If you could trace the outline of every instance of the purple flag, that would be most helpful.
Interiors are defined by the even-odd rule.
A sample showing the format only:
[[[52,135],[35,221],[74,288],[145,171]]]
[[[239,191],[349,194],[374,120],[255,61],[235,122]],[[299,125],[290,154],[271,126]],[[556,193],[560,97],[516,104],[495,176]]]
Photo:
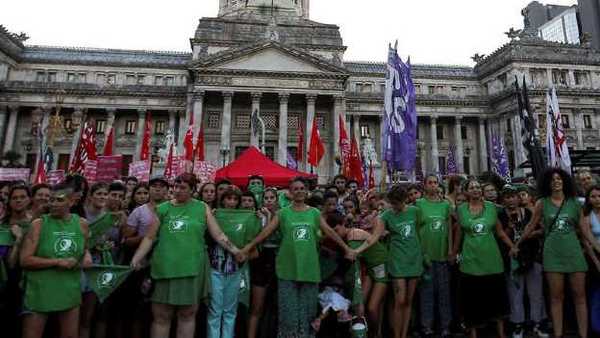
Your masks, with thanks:
[[[507,154],[503,144],[504,142],[501,136],[492,133],[492,152],[491,156],[492,164],[492,171],[504,179],[505,181],[510,182],[511,180],[509,167]]]
[[[289,150],[287,153],[287,168],[293,169],[294,170],[298,170],[298,163],[291,152]]]
[[[412,83],[410,61],[404,63],[398,55],[397,50],[390,46],[389,50],[386,77],[386,85],[384,99],[384,123],[382,137],[382,157],[388,164],[388,169],[392,171],[397,170],[412,171],[415,169],[417,120],[416,111],[416,94],[413,82]]]
[[[450,175],[454,175],[458,173],[458,169],[456,161],[456,146],[454,145],[450,145],[448,151],[447,165],[447,169],[446,174]]]

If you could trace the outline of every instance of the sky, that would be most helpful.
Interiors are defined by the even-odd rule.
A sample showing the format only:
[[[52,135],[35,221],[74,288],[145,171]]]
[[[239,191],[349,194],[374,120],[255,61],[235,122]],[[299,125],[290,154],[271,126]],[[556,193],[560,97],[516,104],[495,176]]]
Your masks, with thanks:
[[[410,56],[413,63],[425,64],[474,65],[470,57],[476,53],[488,55],[509,41],[503,33],[512,27],[522,29],[523,21],[520,11],[531,1],[524,0],[311,0],[310,18],[315,21],[338,25],[347,49],[344,59],[348,61],[382,61],[386,60],[388,43],[398,40],[399,53],[404,57]],[[26,32],[30,37],[27,44],[61,46],[180,51],[191,51],[189,42],[201,17],[216,17],[218,10],[218,0],[105,0],[101,1],[83,0],[6,0],[0,12],[0,23],[13,32]],[[552,0],[539,2],[561,5],[575,5],[577,0]]]

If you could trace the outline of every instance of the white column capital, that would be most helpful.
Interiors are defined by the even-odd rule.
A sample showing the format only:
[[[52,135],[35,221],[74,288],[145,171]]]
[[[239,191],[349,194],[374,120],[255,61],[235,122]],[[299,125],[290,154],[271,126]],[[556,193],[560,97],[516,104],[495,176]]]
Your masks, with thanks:
[[[260,92],[252,92],[251,95],[252,101],[253,103],[258,102],[259,102],[262,97],[262,93]]]
[[[316,94],[306,94],[306,99],[308,104],[310,104],[314,105],[316,101],[318,95]]]
[[[286,103],[288,102],[290,97],[290,93],[284,92],[280,92],[282,93],[278,93],[278,96],[280,103],[286,102]]]
[[[226,91],[222,92],[222,95],[225,101],[226,100],[231,101],[233,97],[234,93],[234,92],[229,91]]]
[[[205,91],[201,90],[202,91],[196,91],[192,93],[192,98],[194,101],[203,100],[205,95]]]

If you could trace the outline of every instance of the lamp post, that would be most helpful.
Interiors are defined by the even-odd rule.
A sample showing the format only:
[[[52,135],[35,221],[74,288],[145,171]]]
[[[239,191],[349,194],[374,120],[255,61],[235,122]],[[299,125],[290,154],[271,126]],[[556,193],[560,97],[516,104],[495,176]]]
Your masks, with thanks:
[[[221,147],[220,152],[222,159],[222,167],[225,167],[227,162],[227,158],[228,158],[230,151],[230,149],[226,148],[222,148]]]

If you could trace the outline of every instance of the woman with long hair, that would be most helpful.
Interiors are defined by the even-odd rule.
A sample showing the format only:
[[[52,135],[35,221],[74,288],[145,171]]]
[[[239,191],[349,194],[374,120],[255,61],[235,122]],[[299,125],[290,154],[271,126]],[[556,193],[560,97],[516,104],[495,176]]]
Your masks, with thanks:
[[[142,267],[141,262],[150,251],[154,247],[151,259],[151,275],[154,281],[154,291],[151,297],[152,303],[153,321],[151,327],[151,338],[168,338],[174,314],[177,319],[177,338],[193,338],[196,324],[195,318],[199,302],[208,295],[209,267],[204,234],[208,232],[218,244],[235,257],[237,262],[244,262],[247,256],[237,248],[221,230],[207,204],[192,198],[193,190],[196,185],[196,177],[192,174],[183,174],[175,179],[173,199],[156,207],[154,211],[156,218],[142,241],[131,262],[133,268],[138,269]]]
[[[149,186],[146,182],[142,182],[132,189],[130,201],[129,201],[127,210],[129,214],[136,208],[145,204],[149,202]]]
[[[215,183],[209,182],[207,182],[202,185],[199,191],[199,199],[208,205],[211,209],[215,209],[217,206],[216,190],[216,186]]]
[[[589,304],[590,308],[591,328],[594,333],[600,335],[600,244],[600,185],[594,185],[588,187],[584,209],[584,215],[582,233],[584,237],[587,241],[591,250],[588,250],[589,257],[593,264],[594,268],[588,275]]]
[[[50,185],[42,183],[43,184],[37,184],[33,186],[31,190],[32,199],[31,212],[32,210],[33,219],[39,218],[43,214],[48,213],[48,206],[50,194]]]
[[[498,218],[496,205],[492,202],[484,200],[480,183],[474,179],[470,179],[464,182],[463,189],[468,198],[467,202],[459,205],[456,211],[459,225],[455,230],[454,247],[453,252],[459,253],[460,287],[459,297],[462,305],[465,324],[470,331],[470,337],[477,338],[477,328],[496,320],[498,337],[504,337],[504,330],[503,319],[509,312],[502,257],[495,236],[501,228]]]
[[[568,278],[573,296],[578,326],[579,337],[587,337],[588,324],[585,283],[588,267],[585,259],[580,241],[577,235],[578,227],[584,232],[582,207],[577,200],[576,188],[572,177],[563,170],[556,168],[549,168],[543,175],[538,183],[538,191],[541,197],[536,204],[531,222],[527,226],[519,243],[529,238],[535,229],[541,225],[544,230],[543,265],[550,292],[550,302],[554,336],[563,337],[563,308],[565,288],[565,279]]]

